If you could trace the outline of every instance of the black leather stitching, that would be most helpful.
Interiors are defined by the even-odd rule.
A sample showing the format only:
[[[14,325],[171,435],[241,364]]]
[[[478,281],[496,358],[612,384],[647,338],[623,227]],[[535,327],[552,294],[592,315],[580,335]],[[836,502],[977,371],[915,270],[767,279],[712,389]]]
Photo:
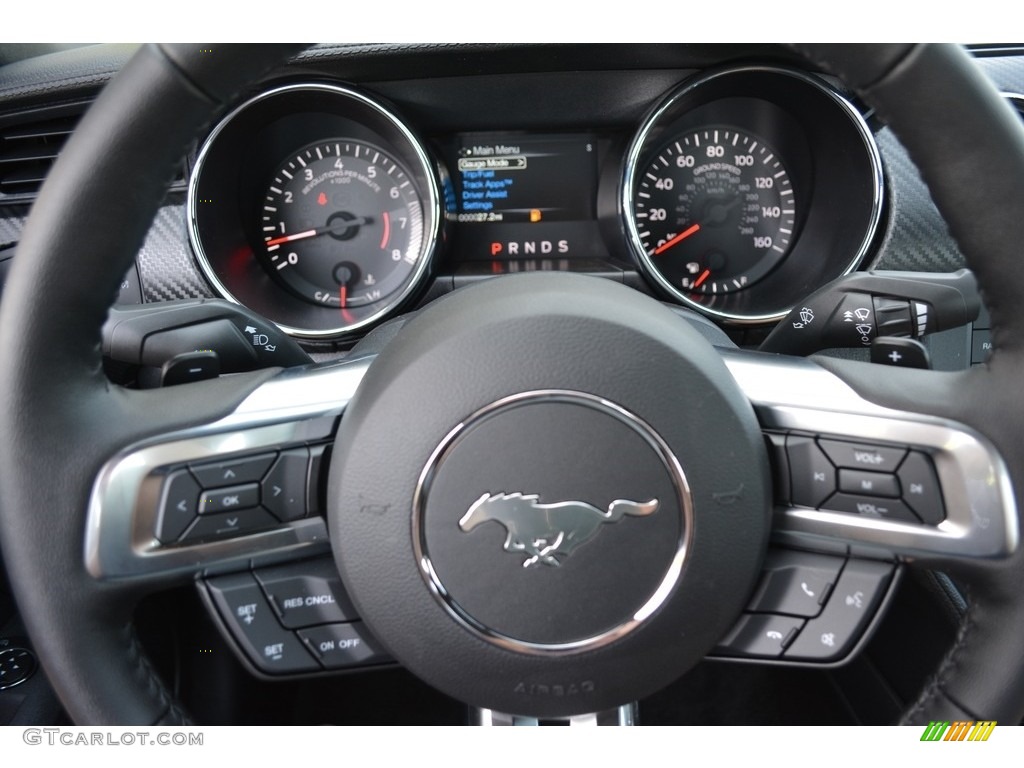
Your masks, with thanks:
[[[152,666],[141,645],[132,625],[128,624],[123,629],[127,640],[129,658],[139,672],[147,695],[160,705],[160,713],[151,724],[180,725],[191,725],[192,721],[178,704],[176,698],[168,691]]]
[[[974,618],[978,606],[972,599],[969,588],[964,588],[964,596],[967,602],[968,608],[958,629],[956,640],[927,686],[923,689],[916,702],[901,718],[901,724],[914,724],[916,715],[924,712],[930,706],[939,701],[940,696],[955,702],[945,690],[946,683],[955,675],[959,662],[960,654],[966,650],[969,636],[977,624]],[[969,713],[967,709],[957,704],[965,712]]]

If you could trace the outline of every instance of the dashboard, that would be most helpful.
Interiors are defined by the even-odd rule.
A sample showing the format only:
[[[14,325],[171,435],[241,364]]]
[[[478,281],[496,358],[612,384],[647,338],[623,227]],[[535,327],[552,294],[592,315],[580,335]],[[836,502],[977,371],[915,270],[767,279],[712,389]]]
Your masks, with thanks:
[[[950,270],[963,261],[897,139],[850,95],[778,46],[654,46],[639,52],[623,46],[467,46],[455,62],[442,46],[318,47],[244,94],[190,153],[137,258],[137,273],[126,278],[122,302],[221,297],[240,303],[269,318],[316,353],[343,352],[376,325],[462,285],[492,275],[536,269],[601,274],[712,318],[740,343],[756,343],[796,302],[821,285],[856,268]],[[57,97],[10,87],[4,103],[6,125],[53,110]],[[0,200],[0,254],[11,255],[26,209]],[[1023,74],[1014,57],[992,56],[980,60],[1003,78],[1000,88],[1009,93],[1024,90]],[[77,85],[61,101],[83,96]]]
[[[189,155],[137,258],[137,273],[127,276],[121,300],[131,303],[218,297],[243,304],[273,321],[316,353],[344,351],[376,325],[466,283],[496,274],[538,270],[577,271],[610,277],[712,318],[740,343],[756,343],[797,301],[830,280],[859,267],[947,271],[962,261],[913,166],[894,137],[834,81],[810,70],[790,52],[777,46],[654,46],[638,51],[625,46],[463,46],[457,59],[446,55],[445,45],[317,47],[242,96]],[[128,50],[102,46],[57,54],[82,71],[56,93],[39,83],[0,83],[4,126],[48,118],[59,103],[86,102],[96,85],[80,86]],[[0,255],[11,256],[27,210],[15,194],[0,199]],[[1024,74],[1013,56],[983,57],[1008,94],[1024,90]]]

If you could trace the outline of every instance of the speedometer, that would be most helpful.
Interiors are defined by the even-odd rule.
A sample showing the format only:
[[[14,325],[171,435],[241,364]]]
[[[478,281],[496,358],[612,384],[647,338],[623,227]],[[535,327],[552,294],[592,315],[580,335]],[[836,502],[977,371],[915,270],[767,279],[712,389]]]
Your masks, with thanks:
[[[797,203],[782,156],[763,139],[743,130],[723,125],[700,127],[673,138],[652,157],[641,174],[634,199],[634,214],[640,239],[650,266],[677,290],[705,294],[726,293],[744,289],[769,273],[788,254],[796,223]]]
[[[744,65],[703,73],[680,83],[646,114],[626,151],[618,208],[629,247],[640,274],[663,296],[728,324],[758,324],[778,321],[813,290],[859,266],[871,251],[882,210],[882,171],[871,130],[855,105],[822,79],[789,68]]]

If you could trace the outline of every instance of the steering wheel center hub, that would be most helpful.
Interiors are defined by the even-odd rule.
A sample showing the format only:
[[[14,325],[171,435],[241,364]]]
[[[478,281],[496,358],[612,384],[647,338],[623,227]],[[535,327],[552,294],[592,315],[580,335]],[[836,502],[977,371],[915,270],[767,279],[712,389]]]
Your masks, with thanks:
[[[329,521],[336,562],[365,622],[400,662],[441,690],[470,703],[507,712],[557,716],[605,709],[644,696],[698,662],[732,626],[757,577],[769,530],[770,488],[766,451],[754,413],[714,349],[689,323],[658,303],[611,281],[564,274],[528,274],[486,281],[440,299],[407,323],[372,364],[342,419],[329,476]]]
[[[415,497],[413,510],[414,550],[432,593],[458,622],[491,643],[520,653],[545,653],[601,647],[634,630],[666,600],[681,575],[692,508],[684,473],[665,442],[642,419],[611,402],[584,393],[550,390],[509,396],[480,410],[446,437],[425,468]]]

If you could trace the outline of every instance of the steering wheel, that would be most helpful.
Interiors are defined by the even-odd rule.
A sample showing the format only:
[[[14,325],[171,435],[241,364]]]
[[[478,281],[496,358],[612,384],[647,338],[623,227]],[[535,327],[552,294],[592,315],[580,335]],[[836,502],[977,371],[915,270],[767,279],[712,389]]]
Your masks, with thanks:
[[[380,353],[312,369],[272,370],[152,391],[131,391],[110,384],[102,370],[100,332],[121,276],[137,252],[184,148],[239,89],[294,51],[283,47],[222,47],[212,57],[193,46],[144,46],[104,90],[67,145],[31,212],[5,292],[0,319],[0,533],[13,588],[40,659],[71,717],[78,723],[181,724],[187,718],[149,665],[132,629],[132,610],[143,595],[265,557],[294,558],[326,550],[326,534],[359,612],[397,659],[440,689],[479,706],[542,717],[592,712],[641,698],[696,664],[732,626],[751,593],[771,534],[893,553],[914,567],[942,568],[964,589],[969,606],[952,647],[903,721],[991,719],[1017,723],[1024,712],[1024,558],[1017,544],[1018,513],[1013,500],[1024,485],[1024,419],[1019,384],[1024,373],[1024,273],[1017,265],[1024,227],[1024,132],[1009,108],[959,47],[923,45],[813,46],[804,52],[860,93],[907,147],[978,279],[991,312],[994,350],[988,365],[959,373],[891,369],[847,361],[718,352],[674,312],[635,292],[598,279],[538,274],[491,281],[454,293],[418,314]],[[150,469],[229,451],[284,446],[342,414],[331,461],[327,529],[319,518],[232,541],[177,548],[155,543],[143,489]],[[948,519],[937,527],[885,521],[869,524],[851,515],[772,512],[772,478],[761,427],[818,431],[847,439],[924,447],[933,452],[947,492]],[[487,522],[497,503],[538,506],[536,487],[574,503],[547,505],[546,516],[575,515],[568,530],[583,531],[585,519],[620,520],[573,549],[563,534],[506,531]],[[700,412],[679,407],[679,391],[699,393]]]

